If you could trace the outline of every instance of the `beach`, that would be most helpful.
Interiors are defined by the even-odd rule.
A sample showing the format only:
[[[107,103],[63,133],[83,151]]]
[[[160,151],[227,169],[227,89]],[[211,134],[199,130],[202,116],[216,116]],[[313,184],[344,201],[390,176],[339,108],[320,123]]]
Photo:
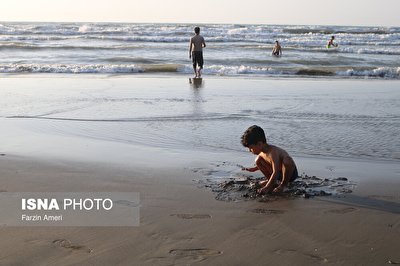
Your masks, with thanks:
[[[383,265],[400,263],[400,257],[397,251],[400,233],[400,147],[397,136],[400,114],[398,80],[314,78],[281,78],[205,77],[200,82],[191,80],[185,75],[113,75],[20,74],[0,76],[1,102],[0,192],[131,192],[140,194],[140,225],[119,227],[71,226],[22,227],[5,225],[1,226],[0,261],[2,265],[272,265]],[[208,184],[218,184],[243,175],[240,166],[254,164],[254,157],[240,143],[240,136],[247,127],[255,124],[262,126],[266,131],[268,141],[285,149],[294,157],[300,173],[322,179],[346,178],[347,192],[332,187],[331,196],[295,197],[219,200]]]

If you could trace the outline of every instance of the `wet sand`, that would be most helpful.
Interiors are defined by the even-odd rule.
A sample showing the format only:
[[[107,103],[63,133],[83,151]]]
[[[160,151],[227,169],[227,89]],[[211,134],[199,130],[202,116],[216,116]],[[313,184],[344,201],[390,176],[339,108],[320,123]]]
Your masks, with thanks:
[[[285,199],[266,202],[252,201],[229,202],[215,200],[213,192],[198,187],[193,179],[204,178],[184,168],[122,168],[93,163],[74,162],[61,160],[39,161],[5,154],[0,160],[2,191],[130,191],[139,192],[141,196],[141,218],[139,227],[13,227],[1,226],[0,259],[1,265],[117,265],[184,265],[198,263],[202,265],[316,265],[320,264],[337,265],[383,265],[392,262],[400,262],[397,246],[400,235],[399,194],[359,196],[353,193],[347,201],[347,195],[341,198],[324,197]],[[353,201],[357,196],[358,202]]]

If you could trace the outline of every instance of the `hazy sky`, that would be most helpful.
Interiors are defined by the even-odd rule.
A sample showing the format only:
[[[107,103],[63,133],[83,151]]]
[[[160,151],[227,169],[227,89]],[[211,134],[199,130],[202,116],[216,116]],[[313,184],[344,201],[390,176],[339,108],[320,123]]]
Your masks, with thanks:
[[[393,26],[400,26],[400,0],[274,0],[197,0],[193,1],[187,0],[0,0],[0,21],[54,21],[77,22],[160,22],[185,23],[227,23],[293,24],[348,25]]]

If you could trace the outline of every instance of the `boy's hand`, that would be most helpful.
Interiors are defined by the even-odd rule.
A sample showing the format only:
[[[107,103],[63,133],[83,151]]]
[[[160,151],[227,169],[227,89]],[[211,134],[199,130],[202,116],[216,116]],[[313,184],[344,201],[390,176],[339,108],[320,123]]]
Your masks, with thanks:
[[[274,189],[273,192],[275,193],[279,193],[283,191],[283,186],[280,186],[280,185]]]
[[[259,189],[257,189],[257,193],[260,194],[262,194],[271,192],[271,191],[270,187],[269,187],[265,185],[266,186],[264,186]]]

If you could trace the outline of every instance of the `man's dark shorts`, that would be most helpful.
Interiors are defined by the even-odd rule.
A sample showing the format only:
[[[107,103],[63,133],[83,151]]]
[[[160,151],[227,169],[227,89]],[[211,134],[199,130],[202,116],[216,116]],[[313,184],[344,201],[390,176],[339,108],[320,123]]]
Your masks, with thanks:
[[[198,65],[200,69],[203,69],[203,65],[204,63],[203,59],[203,55],[202,51],[193,51],[192,53],[192,57],[193,67],[196,67]]]

